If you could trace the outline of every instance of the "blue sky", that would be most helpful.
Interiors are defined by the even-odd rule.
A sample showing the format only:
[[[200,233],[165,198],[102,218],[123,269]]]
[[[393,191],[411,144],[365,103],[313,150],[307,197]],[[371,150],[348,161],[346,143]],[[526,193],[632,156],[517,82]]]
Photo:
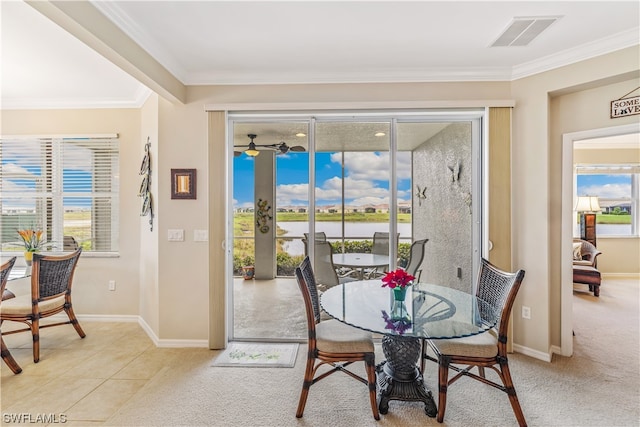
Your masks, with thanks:
[[[356,153],[345,153],[345,203],[355,205],[389,203],[388,195],[389,191],[389,153],[358,152]],[[308,206],[308,153],[291,152],[285,155],[277,156],[276,192],[277,196],[276,206]],[[341,169],[341,153],[317,153],[315,160],[317,205],[340,204],[342,188]],[[253,207],[254,175],[254,160],[248,156],[243,155],[234,158],[234,207]],[[411,189],[410,171],[402,170],[398,172],[398,200],[410,200]],[[402,159],[403,156],[410,156],[410,153],[398,153],[398,162],[409,163],[408,159]]]
[[[627,174],[618,174],[610,175],[604,174],[582,175],[580,173],[577,177],[577,196],[597,196],[601,198],[629,198],[631,195],[631,176]]]

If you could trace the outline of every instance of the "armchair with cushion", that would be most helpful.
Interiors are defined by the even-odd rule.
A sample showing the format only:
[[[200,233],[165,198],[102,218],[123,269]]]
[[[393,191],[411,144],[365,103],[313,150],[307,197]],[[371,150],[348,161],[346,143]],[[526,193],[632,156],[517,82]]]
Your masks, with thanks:
[[[577,239],[573,239],[573,265],[579,265],[592,267],[597,269],[597,256],[603,253],[594,246],[594,245],[587,241],[576,238]]]
[[[589,286],[589,291],[593,292],[594,296],[598,297],[600,292],[601,280],[601,275],[597,267],[597,258],[602,252],[597,249],[594,245],[587,241],[575,238],[573,242],[573,283],[585,284]]]

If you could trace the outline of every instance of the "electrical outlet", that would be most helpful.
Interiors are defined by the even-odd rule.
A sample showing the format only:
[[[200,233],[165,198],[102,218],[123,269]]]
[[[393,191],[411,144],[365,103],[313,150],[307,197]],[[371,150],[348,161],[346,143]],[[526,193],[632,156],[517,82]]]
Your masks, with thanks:
[[[526,306],[522,306],[522,317],[526,319],[530,319],[531,317],[531,311],[530,307]]]
[[[115,280],[110,280],[108,283],[108,289],[111,291],[115,291],[116,287],[116,283]]]

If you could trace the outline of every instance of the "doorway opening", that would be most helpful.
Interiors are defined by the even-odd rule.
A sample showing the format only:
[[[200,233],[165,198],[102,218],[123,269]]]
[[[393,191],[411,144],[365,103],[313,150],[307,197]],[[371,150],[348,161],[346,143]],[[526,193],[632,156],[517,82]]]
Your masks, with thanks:
[[[562,259],[560,293],[561,302],[560,306],[561,332],[560,354],[564,356],[571,356],[573,352],[573,273],[572,269],[573,249],[572,243],[576,232],[576,213],[574,209],[576,205],[577,182],[574,151],[578,145],[585,141],[592,141],[593,146],[609,144],[607,151],[610,155],[615,146],[614,138],[625,135],[640,135],[640,123],[622,126],[574,132],[563,135],[562,186],[562,214],[561,255]],[[638,207],[636,206],[634,215],[638,216]]]

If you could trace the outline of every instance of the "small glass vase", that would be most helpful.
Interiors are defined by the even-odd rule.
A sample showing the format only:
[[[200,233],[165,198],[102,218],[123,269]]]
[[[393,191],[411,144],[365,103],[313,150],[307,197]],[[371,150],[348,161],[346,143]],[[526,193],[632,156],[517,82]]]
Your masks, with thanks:
[[[407,287],[397,287],[393,289],[393,293],[394,297],[390,315],[391,320],[408,320],[410,319],[407,308],[405,304],[405,300],[407,291]]]
[[[32,265],[33,255],[36,252],[32,251],[26,251],[25,250],[24,255],[25,262],[27,266],[31,266]]]

